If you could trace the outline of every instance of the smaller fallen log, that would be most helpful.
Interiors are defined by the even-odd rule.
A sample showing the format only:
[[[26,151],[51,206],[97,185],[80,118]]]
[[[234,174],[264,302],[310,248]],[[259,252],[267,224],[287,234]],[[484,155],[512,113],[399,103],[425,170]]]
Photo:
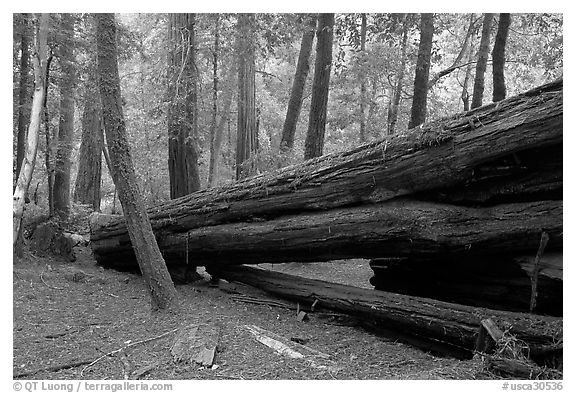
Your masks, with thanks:
[[[384,258],[374,259],[369,263],[375,275],[369,280],[375,289],[408,295],[431,298],[444,301],[461,303],[467,305],[511,311],[529,312],[531,299],[535,252],[531,255],[513,256],[485,256],[481,257],[469,256],[456,258],[448,256],[434,261],[411,258]],[[537,297],[536,306],[533,311],[540,314],[562,317],[563,305],[562,252],[545,254],[540,263],[538,271]]]
[[[529,356],[537,355],[556,345],[562,339],[562,319],[519,313],[506,312],[443,302],[434,300],[365,289],[306,278],[244,266],[208,267],[208,273],[217,277],[249,284],[273,294],[308,304],[317,302],[316,307],[335,310],[360,317],[375,324],[383,329],[409,335],[417,340],[413,343],[428,347],[428,341],[440,342],[446,345],[465,350],[471,355],[475,349],[480,321],[489,318],[508,329],[509,333],[526,343],[529,348]]]

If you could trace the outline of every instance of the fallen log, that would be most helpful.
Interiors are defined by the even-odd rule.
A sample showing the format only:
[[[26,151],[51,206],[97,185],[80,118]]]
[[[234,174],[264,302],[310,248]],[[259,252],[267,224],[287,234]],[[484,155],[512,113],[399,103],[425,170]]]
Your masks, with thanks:
[[[512,311],[529,312],[531,296],[531,279],[534,268],[535,250],[532,255],[512,256],[469,257],[464,261],[459,258],[441,258],[433,262],[411,258],[382,258],[371,260],[370,265],[374,272],[370,282],[376,289],[408,295],[424,297],[470,305]],[[563,306],[562,253],[550,253],[543,256],[538,276],[537,300],[534,312],[555,316],[562,316]]]
[[[207,268],[211,275],[231,281],[236,281],[248,284],[284,298],[295,300],[307,305],[317,301],[316,308],[336,310],[359,317],[389,331],[410,335],[424,346],[431,340],[467,351],[471,357],[475,347],[479,324],[483,320],[489,318],[501,326],[506,327],[508,333],[527,344],[529,348],[528,356],[533,357],[555,346],[562,338],[562,319],[521,313],[506,312],[448,303],[440,301],[360,288],[301,277],[244,266],[219,266]]]
[[[150,208],[148,213],[157,238],[202,227],[253,220],[265,220],[296,213],[319,211],[367,203],[378,203],[402,196],[456,186],[472,177],[477,167],[506,156],[562,144],[563,84],[562,80],[536,88],[523,94],[458,115],[426,124],[421,127],[391,136],[341,153],[331,154],[280,170],[252,177],[228,186],[200,191]],[[102,223],[97,220],[92,224],[91,237],[95,256],[98,261],[106,248],[98,245],[108,243],[127,248],[123,253],[132,253],[124,219],[118,217]]]
[[[187,232],[166,234],[157,239],[167,265],[191,264],[195,265],[276,263],[281,262],[315,262],[339,259],[407,256],[423,260],[440,260],[444,257],[459,258],[465,266],[466,260],[472,256],[501,254],[503,249],[510,253],[535,253],[539,243],[541,231],[545,230],[550,236],[548,250],[562,249],[562,201],[546,201],[510,204],[478,208],[417,201],[406,199],[379,204],[367,205],[292,216],[261,222],[227,224],[194,229]],[[120,244],[115,238],[91,243],[101,265],[117,268],[128,268],[136,265],[128,243]]]

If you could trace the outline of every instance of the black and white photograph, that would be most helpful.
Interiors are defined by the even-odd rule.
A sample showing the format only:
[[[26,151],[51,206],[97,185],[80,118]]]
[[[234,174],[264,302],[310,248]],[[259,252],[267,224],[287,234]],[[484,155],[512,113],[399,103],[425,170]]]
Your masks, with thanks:
[[[13,195],[12,268],[12,391],[191,391],[200,380],[225,381],[228,390],[240,381],[301,381],[289,389],[307,389],[302,381],[373,381],[368,386],[385,390],[387,381],[420,381],[420,391],[431,381],[459,381],[460,390],[477,381],[489,391],[571,389],[563,385],[563,112],[564,14],[560,12],[451,12],[440,6],[437,12],[386,13],[386,3],[365,12],[328,13],[342,8],[326,6],[316,12],[199,12],[33,13],[12,12],[12,191]],[[192,3],[179,5],[180,11],[197,11]]]

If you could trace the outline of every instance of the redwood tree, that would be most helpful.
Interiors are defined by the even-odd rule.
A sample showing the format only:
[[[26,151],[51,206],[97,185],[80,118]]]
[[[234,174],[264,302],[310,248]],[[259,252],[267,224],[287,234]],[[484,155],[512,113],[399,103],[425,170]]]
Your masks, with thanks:
[[[76,82],[74,52],[74,15],[64,13],[61,17],[60,29],[62,38],[60,42],[58,56],[62,74],[60,85],[60,115],[58,135],[58,149],[56,155],[54,182],[54,213],[63,219],[67,219],[70,211],[70,178],[72,141],[74,128],[74,87]]]
[[[332,65],[332,51],[334,23],[335,19],[333,13],[327,13],[325,14],[319,14],[318,18],[316,52],[314,75],[308,128],[305,143],[304,159],[309,159],[323,155],[324,140],[328,100],[330,76]]]
[[[366,95],[366,81],[365,61],[363,61],[360,77],[360,103],[359,107],[360,113],[360,142],[365,142],[367,137],[366,132],[366,116],[365,111],[367,98]],[[361,56],[364,56],[363,60],[365,60],[366,50],[367,21],[366,13],[362,13],[361,16],[360,41],[360,46]]]
[[[493,70],[493,102],[502,101],[506,96],[506,89],[504,73],[505,57],[505,48],[509,29],[511,22],[511,14],[507,13],[501,13],[499,19],[498,28],[492,53],[492,58],[493,62],[492,66]]]
[[[293,149],[296,128],[302,105],[304,90],[310,67],[310,57],[312,49],[316,26],[317,19],[316,15],[309,15],[306,19],[294,78],[287,110],[286,117],[284,122],[280,147],[282,151],[287,151]]]
[[[200,180],[198,166],[198,153],[196,145],[197,121],[197,73],[195,61],[196,54],[195,39],[195,14],[169,14],[169,21],[168,42],[170,46],[168,58],[168,77],[169,81],[168,90],[170,101],[168,112],[168,127],[169,143],[168,156],[171,198],[176,198],[198,190],[200,186]]]
[[[257,132],[255,98],[255,20],[254,14],[238,14],[237,35],[236,46],[238,62],[238,95],[237,136],[236,159],[236,179],[238,179],[252,175],[255,171],[255,163],[250,161],[247,163],[257,150]]]
[[[116,35],[116,26],[114,14],[96,14],[97,26],[97,49],[99,84],[102,103],[102,110],[106,136],[112,167],[112,176],[118,191],[127,225],[129,236],[141,271],[150,291],[153,309],[157,308],[164,309],[177,305],[177,293],[172,282],[164,260],[156,242],[138,185],[128,142],[123,112],[118,69]]]
[[[428,84],[430,66],[432,43],[434,28],[433,21],[434,15],[429,13],[421,13],[420,36],[420,40],[414,82],[414,90],[413,101],[411,111],[411,117],[409,123],[408,128],[412,128],[424,123],[426,117]]]
[[[18,111],[17,142],[16,167],[15,172],[15,179],[17,179],[21,168],[25,150],[26,142],[26,130],[28,126],[30,114],[29,102],[30,86],[29,46],[30,45],[28,24],[29,14],[21,14],[20,16],[20,73]],[[14,190],[16,185],[14,184]]]
[[[392,135],[394,133],[398,117],[398,109],[400,104],[403,87],[407,56],[406,57],[409,22],[407,13],[402,16],[402,35],[401,44],[400,62],[398,67],[397,78],[394,88],[394,92],[388,110],[388,135]]]
[[[490,38],[492,22],[494,16],[491,12],[484,15],[481,39],[478,53],[478,57],[476,65],[476,71],[474,81],[474,86],[471,107],[471,109],[482,106],[485,83],[485,74],[489,53]]]

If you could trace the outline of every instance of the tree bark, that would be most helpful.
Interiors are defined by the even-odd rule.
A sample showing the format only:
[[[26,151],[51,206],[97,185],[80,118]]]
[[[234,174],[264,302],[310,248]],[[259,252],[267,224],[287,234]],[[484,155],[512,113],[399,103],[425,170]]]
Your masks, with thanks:
[[[334,20],[334,14],[319,14],[318,19],[315,67],[314,74],[308,129],[305,141],[305,146],[304,159],[307,160],[312,158],[321,156],[323,152],[328,100],[330,76],[332,64],[332,51]]]
[[[56,215],[65,220],[68,219],[70,211],[70,175],[71,163],[70,159],[72,148],[72,141],[74,129],[74,88],[76,81],[74,51],[74,16],[71,14],[62,14],[61,29],[63,38],[59,50],[59,59],[62,72],[62,77],[60,87],[60,116],[58,136],[58,149],[56,154],[54,184],[54,211]]]
[[[394,134],[398,118],[398,111],[401,99],[407,56],[406,56],[408,32],[408,25],[407,14],[404,14],[403,19],[403,24],[401,44],[400,63],[398,69],[396,84],[394,90],[388,113],[388,127],[387,134],[390,135]]]
[[[48,98],[50,79],[50,67],[54,56],[50,54],[46,62],[45,79],[43,105],[43,119],[44,125],[46,146],[45,157],[45,162],[47,181],[47,193],[49,217],[54,217],[54,175],[55,175],[53,155],[53,138],[50,131],[50,117],[48,109]]]
[[[236,180],[241,179],[255,174],[256,168],[254,160],[252,159],[257,150],[257,141],[258,137],[256,119],[256,110],[255,103],[256,99],[255,80],[255,47],[256,43],[255,28],[255,18],[254,14],[238,14],[236,47],[238,60],[238,75],[237,126],[236,161]]]
[[[489,54],[489,50],[491,30],[492,22],[495,14],[487,13],[484,17],[481,39],[478,54],[478,59],[476,65],[476,69],[474,81],[474,87],[471,108],[472,109],[482,106],[485,82],[485,73]]]
[[[82,135],[79,156],[79,160],[78,173],[74,193],[74,201],[84,204],[89,204],[94,211],[100,211],[100,205],[101,197],[100,192],[102,160],[103,138],[101,124],[101,107],[97,81],[96,66],[89,69],[88,79],[85,87],[84,108],[82,119]]]
[[[409,335],[416,340],[415,345],[427,347],[430,340],[466,351],[467,357],[472,357],[480,324],[483,319],[490,318],[500,324],[511,326],[509,333],[527,344],[532,356],[552,347],[563,338],[562,319],[528,314],[506,312],[466,306],[427,299],[359,288],[254,268],[241,266],[229,266],[216,269],[209,269],[209,273],[229,281],[236,281],[248,284],[284,298],[295,300],[307,306],[316,302],[316,308],[334,310],[352,315],[369,322],[397,338],[399,333]]]
[[[198,167],[198,154],[196,146],[197,114],[197,74],[195,62],[195,37],[194,30],[195,18],[194,14],[170,14],[168,38],[170,48],[168,58],[168,68],[169,78],[168,94],[170,98],[168,113],[169,157],[170,195],[172,199],[177,198],[198,190],[200,186],[200,181]]]
[[[505,48],[509,29],[511,22],[511,14],[507,13],[501,13],[499,19],[498,28],[492,53],[493,81],[493,102],[502,101],[506,96],[506,89],[504,73],[505,57]]]
[[[24,210],[25,196],[28,190],[32,176],[33,170],[35,165],[43,100],[45,92],[44,88],[45,80],[45,73],[47,46],[47,34],[49,19],[49,14],[34,15],[35,22],[34,41],[34,52],[32,56],[32,60],[34,71],[34,88],[30,121],[27,134],[27,142],[21,170],[19,174],[13,196],[13,247],[15,246],[18,239],[21,227]]]
[[[113,169],[112,174],[114,182],[117,187],[122,205],[130,239],[139,267],[148,286],[150,291],[153,308],[167,309],[176,305],[177,294],[155,239],[137,182],[128,144],[121,101],[120,82],[118,71],[116,39],[116,27],[114,14],[96,14],[97,26],[97,49],[99,84],[102,103],[103,116],[107,141],[110,147],[110,158]]]
[[[366,130],[366,116],[365,111],[367,98],[366,95],[366,70],[365,72],[366,64],[366,43],[367,25],[367,21],[366,14],[362,12],[361,17],[360,42],[360,50],[363,61],[362,64],[360,79],[360,143],[364,143],[367,139]]]
[[[539,166],[537,159],[533,165],[529,156],[541,154],[541,149],[553,149],[542,160],[555,161],[549,157],[561,156],[555,148],[562,145],[563,103],[562,82],[558,81],[505,100],[497,104],[488,105],[470,112],[429,123],[420,130],[399,134],[344,152],[328,155],[321,159],[310,161],[220,188],[206,190],[148,209],[158,238],[170,233],[214,225],[252,220],[264,220],[282,216],[368,203],[378,203],[402,196],[420,193],[435,193],[446,190],[462,200],[451,187],[474,187],[476,175],[486,174],[488,183],[478,188],[483,190],[494,184],[496,194],[508,192],[505,182],[498,186],[499,168],[511,167],[513,172],[506,172],[509,180],[526,176],[526,182],[534,181],[537,190],[538,178],[549,179],[550,175],[532,177],[515,171],[513,162],[530,162],[528,169]],[[128,242],[125,224],[119,219],[92,233],[92,241]],[[552,173],[551,187],[557,189],[558,178]],[[429,200],[440,200],[439,196],[428,195]],[[489,202],[495,198],[488,196],[481,199]],[[470,205],[479,205],[475,200]]]
[[[310,15],[307,17],[302,38],[299,55],[287,110],[286,116],[283,127],[280,148],[283,152],[289,151],[293,149],[296,129],[302,105],[304,90],[310,67],[309,63],[316,27],[317,17]]]
[[[230,118],[230,113],[233,96],[233,90],[230,86],[225,90],[222,108],[220,114],[220,118],[215,129],[213,144],[213,149],[211,152],[209,168],[209,184],[211,187],[215,185],[217,180],[220,155],[224,133],[224,130]]]
[[[28,14],[21,14],[22,22],[20,37],[20,50],[21,54],[20,63],[20,72],[19,91],[18,114],[17,141],[16,166],[14,179],[18,178],[21,169],[26,147],[26,133],[30,118],[29,96],[30,92],[30,79],[29,75],[30,71],[29,60],[30,56],[29,51],[29,36],[30,32],[28,27],[29,19]],[[15,190],[16,184],[14,184],[13,191]]]
[[[420,39],[414,84],[414,91],[410,122],[407,128],[414,128],[424,123],[426,117],[428,84],[431,55],[432,43],[434,28],[433,22],[434,14],[421,14],[420,35]]]
[[[468,58],[468,64],[466,65],[464,81],[463,80],[462,87],[461,98],[463,105],[463,110],[466,112],[470,110],[470,95],[468,87],[469,83],[472,73],[473,57],[474,57],[473,51],[474,45],[474,35],[470,41],[469,47]]]
[[[212,51],[213,80],[212,95],[212,107],[210,131],[210,156],[208,176],[208,183],[209,187],[213,186],[215,171],[217,164],[217,155],[219,155],[219,147],[221,146],[216,147],[217,134],[216,133],[217,129],[218,107],[218,85],[219,81],[218,74],[218,60],[220,44],[220,18],[219,14],[215,14],[214,41],[214,47]]]

